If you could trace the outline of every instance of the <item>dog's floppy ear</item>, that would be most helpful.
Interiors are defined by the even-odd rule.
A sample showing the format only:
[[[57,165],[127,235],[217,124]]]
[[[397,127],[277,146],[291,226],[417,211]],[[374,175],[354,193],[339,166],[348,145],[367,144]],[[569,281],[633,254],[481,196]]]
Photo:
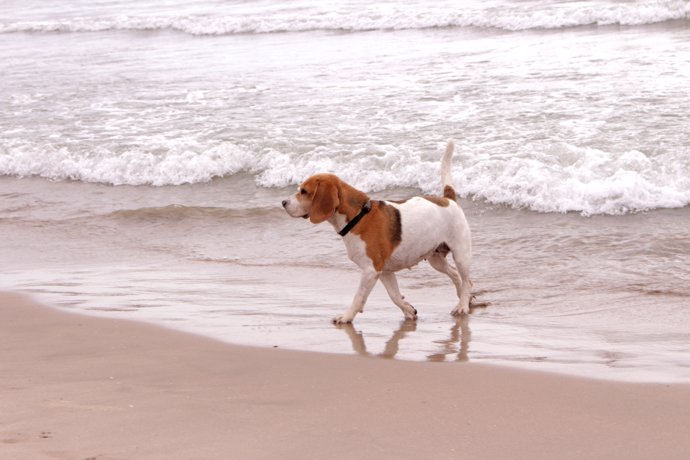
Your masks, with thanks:
[[[340,203],[338,197],[338,191],[336,186],[330,181],[322,180],[318,182],[314,195],[309,213],[311,222],[317,224],[322,222],[332,217]]]

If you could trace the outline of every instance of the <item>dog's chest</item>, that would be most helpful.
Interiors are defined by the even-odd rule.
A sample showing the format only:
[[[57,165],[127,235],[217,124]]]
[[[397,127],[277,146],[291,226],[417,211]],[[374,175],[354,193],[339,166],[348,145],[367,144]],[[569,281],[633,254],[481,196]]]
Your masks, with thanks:
[[[344,240],[347,252],[348,258],[361,268],[370,268],[373,264],[372,259],[367,255],[366,244],[358,235],[350,234],[344,238]]]

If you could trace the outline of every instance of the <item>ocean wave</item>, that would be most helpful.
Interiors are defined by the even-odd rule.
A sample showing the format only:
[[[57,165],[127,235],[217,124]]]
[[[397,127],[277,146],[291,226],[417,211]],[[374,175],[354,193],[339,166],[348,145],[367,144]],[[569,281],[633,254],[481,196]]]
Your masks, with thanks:
[[[258,186],[268,188],[292,187],[316,172],[333,172],[360,189],[371,192],[412,187],[431,194],[440,192],[439,163],[441,144],[438,151],[421,153],[408,146],[372,145],[349,151],[323,146],[303,153],[285,152],[270,148],[255,150],[233,144],[221,144],[194,152],[184,148],[171,148],[168,154],[138,152],[86,154],[61,149],[51,151],[46,147],[11,149],[0,147],[0,174],[18,176],[38,176],[56,180],[74,180],[120,185],[169,185],[192,184],[242,173],[253,174]],[[487,152],[459,145],[454,162],[454,177],[457,189],[463,195],[497,204],[543,212],[579,212],[586,215],[603,214],[622,214],[660,208],[675,208],[690,205],[690,150],[668,152],[651,156],[639,151],[612,152],[560,143],[530,144],[514,153]],[[205,212],[223,218],[228,209],[165,208],[124,211],[118,218],[188,217]]]
[[[207,14],[187,15],[148,15],[86,16],[52,20],[9,22],[0,23],[0,33],[31,32],[89,32],[113,30],[152,31],[172,30],[193,35],[222,35],[320,31],[358,32],[381,30],[397,30],[443,28],[487,28],[514,31],[534,29],[557,29],[591,25],[617,25],[628,26],[653,24],[690,18],[690,2],[682,0],[666,0],[618,3],[582,2],[527,2],[521,5],[498,5],[493,3],[481,8],[460,8],[454,3],[427,5],[396,3],[380,5],[371,3],[341,6],[337,8],[313,7],[296,11],[276,9],[252,13],[216,15]]]
[[[212,147],[204,148],[191,141],[177,140],[160,144],[153,142],[144,149],[129,148],[121,152],[117,146],[103,146],[94,151],[75,151],[65,147],[56,148],[49,144],[39,144],[27,143],[9,146],[0,146],[0,174],[24,177],[37,176],[55,180],[69,180],[116,185],[147,185],[158,186],[191,184],[210,181],[214,178],[228,176],[244,171],[251,172],[263,167],[262,161],[257,161],[251,151],[231,143],[223,143]]]
[[[463,191],[491,202],[542,212],[579,212],[585,215],[605,214],[616,215],[662,208],[676,208],[690,205],[690,150],[669,152],[655,156],[648,156],[639,151],[613,153],[593,148],[584,148],[562,143],[542,146],[529,145],[524,151],[511,155],[475,156],[468,166],[460,171],[458,175]]]

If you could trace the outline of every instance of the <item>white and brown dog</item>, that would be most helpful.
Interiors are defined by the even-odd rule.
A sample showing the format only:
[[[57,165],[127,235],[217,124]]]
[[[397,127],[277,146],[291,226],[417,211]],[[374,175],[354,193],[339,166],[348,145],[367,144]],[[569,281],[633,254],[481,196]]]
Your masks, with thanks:
[[[456,194],[452,184],[451,163],[454,147],[453,142],[449,140],[442,161],[441,174],[444,196],[430,196],[416,197],[403,201],[373,201],[364,193],[351,186],[332,174],[318,174],[310,177],[300,185],[296,194],[283,201],[282,205],[290,216],[308,218],[315,224],[328,221],[343,238],[349,258],[362,269],[360,284],[351,306],[342,314],[332,319],[336,323],[350,323],[358,313],[363,311],[364,305],[377,280],[381,280],[393,302],[401,309],[406,319],[414,320],[417,316],[417,310],[406,301],[399,291],[395,272],[415,265],[423,260],[428,260],[433,268],[447,275],[456,287],[459,302],[451,313],[457,315],[469,313],[470,291],[469,267],[471,256],[471,234],[464,214],[456,199]],[[446,257],[450,252],[455,262],[455,268],[447,262]]]

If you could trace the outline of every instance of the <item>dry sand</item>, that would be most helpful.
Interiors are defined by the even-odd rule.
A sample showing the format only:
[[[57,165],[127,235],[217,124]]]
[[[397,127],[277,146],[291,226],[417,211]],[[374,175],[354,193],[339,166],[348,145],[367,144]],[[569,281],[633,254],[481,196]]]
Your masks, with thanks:
[[[33,304],[23,296],[0,293],[0,459],[406,459],[541,459],[653,459],[690,459],[690,385],[628,384],[581,379],[467,363],[422,363],[233,346],[144,324],[80,316]]]

